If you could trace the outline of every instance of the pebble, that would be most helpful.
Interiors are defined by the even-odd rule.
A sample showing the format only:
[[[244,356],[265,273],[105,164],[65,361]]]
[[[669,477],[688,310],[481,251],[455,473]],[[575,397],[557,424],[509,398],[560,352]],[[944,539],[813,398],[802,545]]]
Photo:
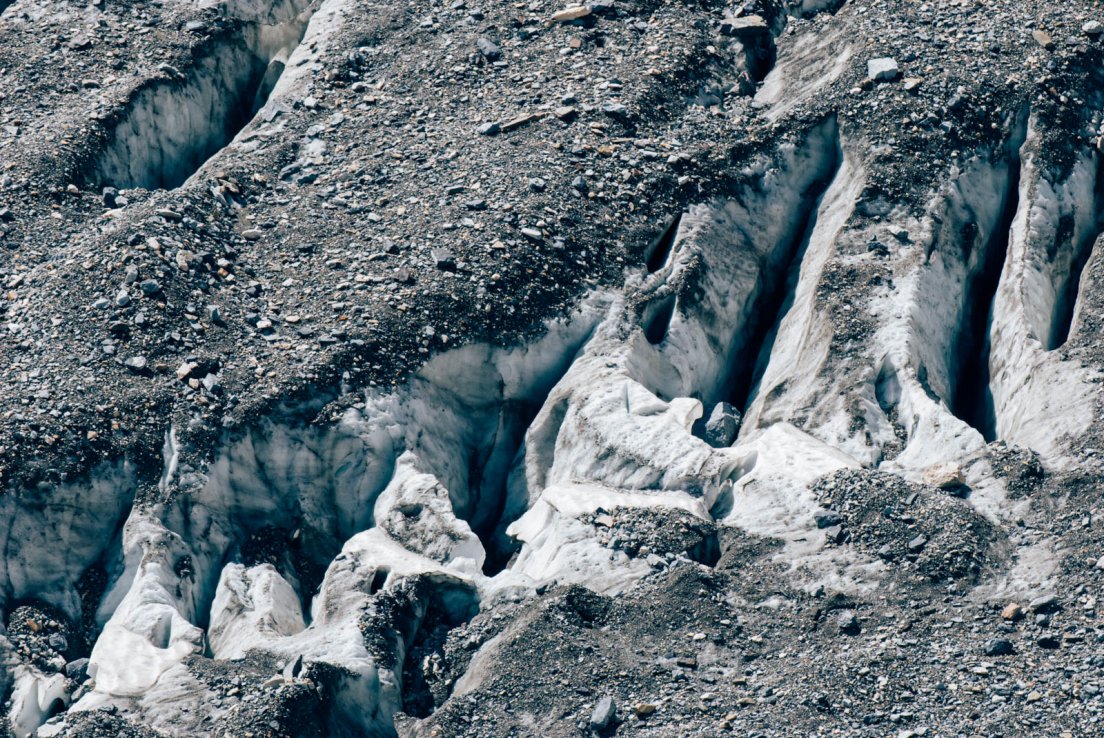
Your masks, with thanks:
[[[455,256],[452,252],[447,249],[441,248],[431,249],[431,255],[437,268],[444,271],[454,271],[457,267]]]
[[[593,711],[590,719],[590,723],[593,728],[597,730],[603,730],[609,727],[615,719],[616,711],[616,706],[612,696],[607,695],[601,698],[597,703]]]
[[[603,104],[601,108],[606,115],[614,118],[623,119],[627,118],[629,114],[628,108],[623,104],[611,101]]]
[[[500,59],[502,55],[502,50],[496,43],[485,37],[480,37],[477,41],[477,47],[481,55],[489,61],[494,61]]]
[[[1045,49],[1050,50],[1054,48],[1054,43],[1050,34],[1040,29],[1037,29],[1033,31],[1032,35],[1037,44],[1041,46]]]
[[[868,76],[871,80],[878,81],[894,81],[900,74],[897,62],[893,58],[883,57],[869,60],[867,64]]]
[[[1011,641],[1004,639],[991,639],[985,642],[983,651],[986,656],[1002,656],[1014,654],[1014,647]]]
[[[1010,603],[1001,611],[1001,617],[1005,620],[1014,622],[1023,618],[1024,616],[1023,608],[1017,603]]]
[[[130,370],[135,373],[140,373],[145,371],[148,365],[148,361],[146,357],[141,355],[131,357],[125,360],[124,365]]]
[[[1059,601],[1056,595],[1052,594],[1048,594],[1036,598],[1031,601],[1028,608],[1035,613],[1049,613],[1058,609],[1059,605]]]
[[[839,616],[838,625],[841,633],[848,635],[857,635],[861,630],[861,625],[859,620],[852,611],[846,611]]]
[[[584,18],[591,15],[592,11],[590,7],[583,5],[572,6],[559,11],[553,14],[553,20],[559,22],[568,22]]]
[[[722,35],[734,37],[744,37],[761,35],[770,31],[769,26],[763,17],[758,15],[749,15],[738,17],[726,17],[722,22],[720,28]]]

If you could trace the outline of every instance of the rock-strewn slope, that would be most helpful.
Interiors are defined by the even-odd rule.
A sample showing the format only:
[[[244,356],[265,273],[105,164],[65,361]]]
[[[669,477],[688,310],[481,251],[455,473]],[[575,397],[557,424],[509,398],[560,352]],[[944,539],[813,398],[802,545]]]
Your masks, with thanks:
[[[1094,2],[715,2],[604,0],[587,5],[329,1],[14,3],[0,6],[0,272],[6,333],[0,387],[0,595],[6,728],[13,736],[692,735],[1075,735],[1099,733],[1104,639],[1098,624],[1102,348],[1102,13]]]

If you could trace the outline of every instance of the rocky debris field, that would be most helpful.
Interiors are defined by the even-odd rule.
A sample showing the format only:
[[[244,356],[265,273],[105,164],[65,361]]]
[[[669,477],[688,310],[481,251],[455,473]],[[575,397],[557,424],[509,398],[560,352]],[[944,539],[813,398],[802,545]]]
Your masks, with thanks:
[[[1093,736],[1104,730],[1104,628],[1101,623],[1104,321],[1104,10],[1091,0],[594,0],[590,3],[337,0],[0,0],[0,373],[0,666],[6,736],[306,738],[357,736]]]

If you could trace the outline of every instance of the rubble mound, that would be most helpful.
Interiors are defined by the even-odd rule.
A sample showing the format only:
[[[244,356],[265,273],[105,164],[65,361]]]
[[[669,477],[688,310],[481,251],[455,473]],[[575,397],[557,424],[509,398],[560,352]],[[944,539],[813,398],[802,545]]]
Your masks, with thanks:
[[[946,491],[907,482],[898,476],[869,470],[836,472],[817,481],[812,489],[826,511],[818,514],[818,525],[826,528],[826,535],[834,543],[853,546],[902,570],[912,569],[933,581],[964,578],[977,579],[992,559],[994,551],[999,549],[1001,534],[965,500]]]

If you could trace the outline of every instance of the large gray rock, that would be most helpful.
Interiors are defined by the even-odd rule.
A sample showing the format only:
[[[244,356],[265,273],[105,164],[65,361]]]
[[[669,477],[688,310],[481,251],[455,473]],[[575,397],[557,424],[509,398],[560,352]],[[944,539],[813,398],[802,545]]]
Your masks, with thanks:
[[[712,446],[718,448],[731,446],[739,429],[741,418],[739,411],[733,406],[726,402],[719,402],[714,407],[705,425],[704,432],[704,440]]]

